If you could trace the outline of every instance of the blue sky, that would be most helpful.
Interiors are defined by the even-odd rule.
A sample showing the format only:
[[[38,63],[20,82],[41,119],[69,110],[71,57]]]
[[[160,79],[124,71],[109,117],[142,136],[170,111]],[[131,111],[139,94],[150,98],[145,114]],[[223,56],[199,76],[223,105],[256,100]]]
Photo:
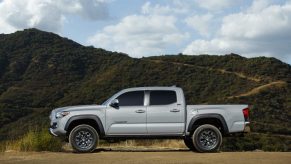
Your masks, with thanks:
[[[133,57],[137,57],[181,53],[190,55],[209,54],[221,55],[231,53],[237,53],[246,57],[266,56],[271,57],[275,57],[290,64],[291,60],[291,0],[285,0],[184,0],[68,0],[0,0],[0,33],[10,33],[27,28],[35,27],[45,31],[53,32],[87,46],[91,45],[113,51],[117,51],[127,53]]]

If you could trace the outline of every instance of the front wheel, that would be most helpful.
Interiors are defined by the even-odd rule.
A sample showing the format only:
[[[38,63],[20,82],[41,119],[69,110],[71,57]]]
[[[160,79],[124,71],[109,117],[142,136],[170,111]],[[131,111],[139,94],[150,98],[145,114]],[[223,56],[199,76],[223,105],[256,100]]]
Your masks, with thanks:
[[[69,141],[73,149],[77,152],[81,153],[85,153],[94,151],[98,144],[99,138],[99,136],[97,132],[93,127],[88,125],[83,124],[75,127],[70,133],[69,137]]]
[[[194,132],[192,136],[192,139],[194,146],[198,152],[218,152],[222,143],[222,137],[221,133],[218,128],[214,126],[209,124],[205,124],[198,127]]]

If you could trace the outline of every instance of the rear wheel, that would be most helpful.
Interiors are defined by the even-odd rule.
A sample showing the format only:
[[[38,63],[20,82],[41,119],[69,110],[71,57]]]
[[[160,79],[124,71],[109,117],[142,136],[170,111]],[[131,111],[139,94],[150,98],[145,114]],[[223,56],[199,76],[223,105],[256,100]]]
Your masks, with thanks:
[[[70,133],[69,137],[69,141],[73,149],[77,152],[81,153],[85,153],[94,151],[98,144],[99,140],[99,136],[97,132],[93,127],[88,125],[82,124],[83,125],[79,125],[74,128],[73,129]]]
[[[205,124],[198,127],[194,132],[192,136],[192,140],[193,144],[197,151],[202,152],[218,152],[222,143],[222,137],[221,133],[218,128],[214,126],[209,124]]]

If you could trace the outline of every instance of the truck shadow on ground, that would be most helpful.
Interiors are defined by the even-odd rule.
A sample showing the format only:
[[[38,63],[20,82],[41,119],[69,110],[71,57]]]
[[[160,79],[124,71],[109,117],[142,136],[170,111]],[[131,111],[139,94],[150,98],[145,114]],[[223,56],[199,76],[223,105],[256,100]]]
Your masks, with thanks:
[[[106,152],[188,152],[191,150],[187,149],[157,149],[151,148],[153,149],[144,148],[146,149],[140,148],[141,149],[137,148],[132,149],[126,148],[98,148],[93,151],[93,153]]]

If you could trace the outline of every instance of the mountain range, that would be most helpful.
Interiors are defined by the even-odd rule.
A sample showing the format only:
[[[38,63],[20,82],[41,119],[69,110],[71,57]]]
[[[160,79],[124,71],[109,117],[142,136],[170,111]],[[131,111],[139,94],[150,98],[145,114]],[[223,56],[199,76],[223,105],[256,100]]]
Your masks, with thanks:
[[[264,146],[264,142],[273,142],[284,148],[277,150],[291,151],[291,66],[275,58],[262,57],[246,58],[236,54],[216,55],[192,55],[176,54],[138,58],[132,58],[123,53],[107,51],[103,49],[90,46],[83,46],[69,39],[61,37],[55,34],[34,29],[27,29],[10,34],[0,34],[0,140],[5,140],[20,137],[29,129],[49,126],[48,115],[51,110],[56,107],[83,104],[99,104],[121,89],[140,86],[170,86],[175,85],[183,88],[186,95],[186,104],[236,104],[241,103],[250,105],[253,136],[244,140],[244,145],[240,144],[236,146],[228,145],[229,149],[255,149]],[[258,145],[252,147],[252,143],[258,141]]]

